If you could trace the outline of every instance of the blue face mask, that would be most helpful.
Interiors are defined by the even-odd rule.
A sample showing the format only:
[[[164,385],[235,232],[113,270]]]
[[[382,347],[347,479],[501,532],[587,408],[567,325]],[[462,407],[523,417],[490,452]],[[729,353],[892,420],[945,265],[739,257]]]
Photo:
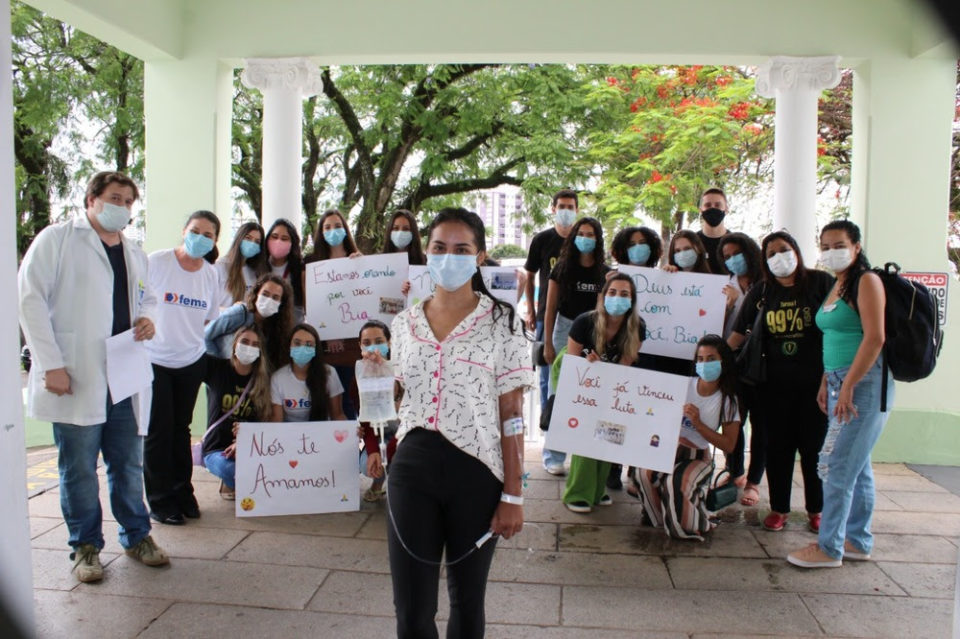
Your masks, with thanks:
[[[104,230],[108,232],[117,232],[123,229],[129,222],[131,218],[131,212],[125,207],[106,202],[103,202],[102,210],[97,215],[97,221]]]
[[[246,258],[252,258],[259,254],[261,250],[260,244],[261,243],[244,239],[241,241],[240,250],[241,255]]]
[[[576,210],[567,208],[558,208],[556,211],[556,223],[563,227],[569,228],[574,224],[577,214]]]
[[[441,255],[432,254],[427,256],[427,266],[431,277],[435,284],[448,291],[455,291],[470,281],[477,269],[477,255],[469,255],[442,254]]]
[[[383,358],[387,358],[389,353],[389,345],[386,343],[382,343],[380,344],[374,344],[364,347],[364,350],[368,352],[379,352]]]
[[[695,366],[697,375],[705,382],[712,382],[717,380],[721,376],[722,370],[722,364],[720,360],[713,360],[715,361],[697,362]]]
[[[746,274],[748,269],[744,255],[742,253],[738,253],[725,260],[725,264],[730,271],[732,273],[737,276],[741,276]]]
[[[214,247],[214,240],[208,237],[192,232],[188,232],[184,238],[184,247],[187,254],[193,258],[201,258],[208,254]]]
[[[632,304],[631,299],[627,297],[613,296],[604,296],[604,306],[608,314],[612,316],[621,316],[630,310]]]
[[[677,266],[682,269],[687,269],[693,267],[696,262],[697,262],[698,256],[694,249],[686,249],[674,253],[674,260]]]
[[[346,236],[346,230],[341,227],[340,228],[336,228],[323,232],[323,236],[326,242],[331,246],[338,246],[343,242]]]
[[[316,356],[316,348],[312,346],[292,346],[290,349],[290,356],[294,363],[301,367],[306,365]]]
[[[592,253],[596,247],[596,239],[579,235],[574,238],[574,243],[577,249],[582,253]]]
[[[651,255],[651,251],[650,246],[644,243],[630,246],[627,251],[629,262],[634,265],[646,265]]]
[[[413,235],[411,231],[406,231],[399,230],[395,231],[392,231],[390,236],[393,243],[397,248],[404,249],[412,242]]]

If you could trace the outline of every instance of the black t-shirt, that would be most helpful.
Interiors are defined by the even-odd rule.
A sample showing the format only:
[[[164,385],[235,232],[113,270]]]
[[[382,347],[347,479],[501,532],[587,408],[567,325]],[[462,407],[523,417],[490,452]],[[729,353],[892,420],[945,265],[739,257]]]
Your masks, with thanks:
[[[698,237],[704,245],[706,252],[707,261],[712,273],[717,274],[726,274],[718,260],[718,250],[722,236],[714,238],[706,236],[702,230],[696,232]]]
[[[560,300],[557,313],[567,318],[574,319],[585,312],[596,309],[597,297],[606,281],[605,274],[612,269],[605,264],[588,268],[582,266],[578,262],[574,262],[565,274],[566,289],[560,292]],[[557,267],[550,273],[550,280],[557,281]]]
[[[593,310],[580,315],[574,320],[568,336],[583,346],[584,356],[589,352],[596,352],[596,345],[595,334],[597,311]],[[607,342],[604,347],[604,353],[600,361],[618,363],[623,354],[615,342]],[[639,330],[641,343],[645,335],[645,322],[640,318]]]
[[[229,411],[239,399],[251,376],[237,374],[230,360],[204,355],[206,370],[204,381],[207,385],[208,413],[207,428],[225,413]],[[232,427],[235,421],[258,421],[254,406],[249,393],[241,406],[217,426],[203,441],[203,455],[226,449],[233,441]]]
[[[767,379],[808,385],[819,384],[823,369],[822,360],[822,334],[815,324],[814,317],[819,307],[828,294],[835,279],[824,271],[808,270],[805,290],[801,296],[796,287],[784,287],[777,283],[757,283],[747,294],[733,330],[743,335],[752,327],[756,317],[758,300],[763,296],[767,300],[764,309],[764,352],[767,357]]]
[[[130,318],[130,310],[128,292],[128,278],[123,249],[123,242],[118,243],[114,247],[102,242],[114,274],[112,298],[112,311],[113,315],[111,335],[116,335],[130,329],[131,325]]]
[[[531,242],[524,268],[529,272],[537,272],[539,289],[537,304],[536,320],[541,322],[544,318],[546,299],[549,277],[557,261],[564,240],[554,227],[535,234]]]

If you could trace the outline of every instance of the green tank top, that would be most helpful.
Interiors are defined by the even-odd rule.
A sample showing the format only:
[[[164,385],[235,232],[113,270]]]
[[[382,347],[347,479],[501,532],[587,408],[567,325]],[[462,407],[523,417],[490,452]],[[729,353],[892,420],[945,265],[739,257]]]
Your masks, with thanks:
[[[840,369],[851,365],[863,338],[862,324],[859,315],[842,299],[838,299],[834,304],[821,306],[816,314],[815,321],[818,327],[823,332],[823,361],[825,370],[830,371]]]

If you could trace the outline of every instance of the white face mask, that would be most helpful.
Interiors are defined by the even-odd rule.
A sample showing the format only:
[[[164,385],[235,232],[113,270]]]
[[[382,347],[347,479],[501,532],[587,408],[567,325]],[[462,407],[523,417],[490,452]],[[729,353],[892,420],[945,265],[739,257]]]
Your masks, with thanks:
[[[793,250],[783,251],[785,252],[776,253],[767,259],[767,264],[772,274],[776,277],[783,278],[788,277],[794,273],[798,265],[797,257]]]
[[[264,318],[270,317],[277,313],[280,307],[281,302],[261,294],[257,298],[255,305],[258,312]]]
[[[235,355],[240,364],[247,365],[254,363],[260,356],[260,348],[246,344],[238,343],[235,349]]]
[[[131,218],[131,212],[125,207],[102,201],[102,209],[97,215],[97,221],[104,230],[108,232],[118,232],[124,228],[129,222]]]
[[[838,249],[831,249],[821,252],[821,263],[827,268],[835,273],[841,272],[847,269],[853,262],[853,252],[851,248],[840,248]]]

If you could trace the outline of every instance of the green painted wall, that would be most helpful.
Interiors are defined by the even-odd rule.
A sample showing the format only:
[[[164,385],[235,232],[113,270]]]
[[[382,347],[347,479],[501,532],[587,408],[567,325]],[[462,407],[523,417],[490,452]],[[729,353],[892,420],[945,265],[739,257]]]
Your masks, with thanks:
[[[941,465],[960,465],[960,415],[953,413],[900,409],[893,412],[881,437],[872,454],[873,462],[899,462]]]

